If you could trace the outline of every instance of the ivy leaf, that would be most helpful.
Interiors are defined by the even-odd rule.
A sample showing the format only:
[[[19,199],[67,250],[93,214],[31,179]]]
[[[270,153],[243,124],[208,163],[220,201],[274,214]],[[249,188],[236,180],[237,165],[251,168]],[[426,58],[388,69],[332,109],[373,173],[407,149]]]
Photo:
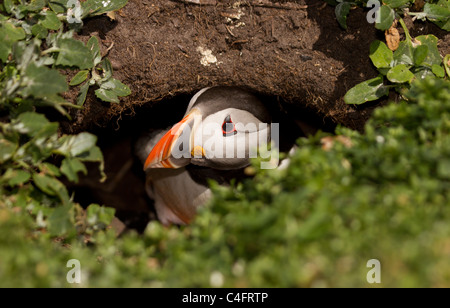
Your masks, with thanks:
[[[83,71],[79,71],[72,79],[69,84],[71,86],[75,86],[80,84],[86,80],[88,76],[89,72],[88,70],[81,70]]]
[[[395,14],[394,10],[385,5],[382,5],[379,10],[379,22],[375,22],[375,28],[381,30],[388,30],[391,26],[395,18]]]
[[[389,88],[384,85],[382,76],[379,76],[372,79],[362,82],[358,84],[352,88],[345,94],[344,99],[345,103],[350,104],[360,104],[378,99],[389,94]]]
[[[82,171],[85,175],[87,174],[87,170],[85,166],[79,159],[75,158],[66,158],[62,161],[60,169],[62,173],[66,176],[69,181],[77,183],[78,181],[78,173]]]
[[[60,93],[64,92],[68,90],[68,86],[66,80],[58,71],[50,69],[46,67],[37,67],[35,63],[30,63],[27,67],[25,71],[23,84],[22,85],[21,94],[25,97],[33,96],[39,98],[43,98],[49,95],[54,94]]]
[[[346,2],[342,2],[338,4],[337,5],[335,9],[335,13],[337,20],[339,24],[343,29],[347,29],[347,25],[346,23],[347,17],[350,11],[351,5],[350,3]]]
[[[411,82],[414,77],[414,75],[405,64],[399,64],[388,71],[387,76],[388,80],[395,83],[400,83]]]
[[[77,67],[81,69],[88,69],[93,68],[93,61],[92,56],[88,48],[80,41],[73,39],[65,38],[57,40],[57,46],[59,49],[59,53],[56,61],[56,65],[69,66],[73,66]]]
[[[45,19],[40,23],[46,28],[52,30],[57,30],[61,27],[62,23],[61,22],[58,18],[56,14],[52,11],[51,12],[50,10],[46,12]]]
[[[377,68],[383,68],[390,67],[391,63],[393,60],[393,52],[388,48],[386,44],[378,40],[375,40],[370,46],[370,56],[369,56],[373,63]]]

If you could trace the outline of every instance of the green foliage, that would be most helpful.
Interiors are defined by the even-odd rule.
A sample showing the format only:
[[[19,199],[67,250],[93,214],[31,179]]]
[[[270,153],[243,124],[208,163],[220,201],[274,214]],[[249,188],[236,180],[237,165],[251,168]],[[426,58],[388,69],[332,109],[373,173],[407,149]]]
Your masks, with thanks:
[[[256,172],[255,178],[231,187],[221,187],[212,183],[214,197],[208,206],[202,209],[192,224],[184,227],[163,227],[156,221],[150,223],[142,236],[130,231],[117,239],[112,230],[94,232],[110,223],[113,212],[93,204],[87,211],[83,226],[91,234],[88,246],[76,238],[66,239],[64,247],[49,241],[45,233],[33,231],[33,221],[12,205],[0,204],[0,247],[15,247],[0,251],[0,270],[3,286],[75,286],[66,282],[67,261],[74,258],[80,261],[82,273],[81,286],[164,287],[368,287],[366,262],[371,258],[381,261],[381,287],[437,287],[450,285],[450,267],[448,261],[448,241],[450,234],[450,159],[450,82],[435,77],[414,81],[405,96],[409,101],[388,105],[376,110],[363,134],[343,128],[337,130],[338,137],[322,134],[299,141],[299,148],[290,158],[289,168],[275,170],[259,169],[260,162],[255,160],[252,167]],[[62,207],[49,218],[60,231],[71,232],[71,212],[76,213],[76,208]],[[29,175],[16,174],[15,182],[29,182]],[[222,278],[217,281],[212,276]]]
[[[407,14],[414,16],[418,19],[425,19],[433,22],[441,28],[450,32],[450,3],[448,0],[428,1],[424,6],[421,12],[413,12],[409,9],[415,4],[415,0],[384,0],[382,1],[378,1],[379,6],[378,19],[375,24],[376,28],[383,31],[389,29],[395,19],[402,15]],[[340,26],[345,29],[347,29],[346,21],[347,17],[350,12],[351,7],[376,8],[373,3],[373,0],[370,4],[368,0],[337,0],[337,2],[324,0],[326,2],[336,6],[335,14]]]
[[[415,79],[423,79],[429,76],[434,76],[445,79],[445,72],[450,78],[450,71],[448,61],[442,61],[437,47],[438,39],[432,35],[420,36],[415,39],[411,38],[401,16],[407,14],[412,15],[415,19],[430,20],[444,30],[450,31],[450,0],[427,1],[424,5],[421,12],[410,12],[415,0],[386,0],[378,2],[378,8],[374,2],[369,3],[365,0],[337,0],[336,3],[327,2],[336,6],[335,12],[337,21],[343,29],[347,29],[346,19],[352,7],[367,7],[371,8],[368,14],[375,19],[375,28],[384,31],[390,29],[395,20],[399,20],[406,34],[406,40],[399,43],[399,47],[393,52],[382,42],[377,40],[372,43],[370,49],[370,58],[381,75],[386,77],[387,81],[382,77],[382,84],[378,83],[379,77],[361,83],[350,89],[344,97],[344,101],[348,104],[362,104],[368,101],[377,100],[389,94],[389,88],[393,88],[401,94],[411,83]]]
[[[87,45],[73,38],[74,30],[68,19],[69,13],[66,0],[49,1],[45,0],[5,0],[0,5],[0,112],[2,116],[0,123],[0,211],[8,217],[12,213],[21,213],[14,222],[23,223],[32,238],[38,233],[40,240],[52,237],[63,237],[68,241],[106,228],[113,218],[114,210],[94,205],[89,206],[86,212],[75,202],[66,187],[67,181],[76,183],[80,173],[87,173],[86,162],[96,162],[99,166],[100,172],[103,176],[103,156],[100,149],[96,146],[97,137],[89,133],[81,133],[77,135],[63,135],[59,130],[59,123],[49,121],[46,115],[49,107],[53,108],[70,119],[67,108],[82,108],[66,100],[60,95],[76,84],[68,84],[65,76],[60,73],[61,69],[83,70],[83,74],[78,73],[77,76],[87,76],[92,71],[100,71],[104,69],[96,67],[102,60],[99,48],[92,50],[91,45]],[[83,18],[98,15],[125,5],[126,1],[120,0],[112,0],[105,6],[97,1],[84,1],[85,11]],[[111,82],[108,89],[116,93],[115,97],[129,95],[129,88],[112,78],[112,70],[107,77],[91,84],[101,88],[103,82]],[[9,235],[14,232],[13,228],[6,231],[11,221],[5,220],[4,234]],[[5,268],[0,268],[0,274],[4,274]]]
[[[400,23],[405,31],[406,39],[399,42],[399,46],[394,52],[389,49],[386,44],[378,40],[371,43],[369,56],[373,64],[378,70],[380,74],[378,77],[361,83],[350,89],[344,97],[344,101],[348,104],[360,104],[378,99],[389,94],[389,88],[395,88],[400,94],[409,87],[412,81],[416,79],[423,79],[429,76],[434,76],[440,78],[445,78],[445,68],[448,64],[447,61],[443,61],[437,48],[438,40],[434,35],[422,35],[412,39],[402,19],[400,19]],[[384,84],[387,80],[392,84]]]
[[[90,85],[96,86],[101,94],[96,96],[107,102],[119,103],[119,96],[126,96],[131,93],[128,87],[112,77],[112,68],[107,59],[102,59],[100,48],[96,37],[92,37],[87,45],[73,38],[73,30],[79,30],[82,24],[82,19],[98,15],[121,8],[126,4],[127,0],[115,0],[105,1],[91,0],[80,3],[66,0],[51,1],[43,0],[27,2],[10,0],[3,3],[0,7],[1,16],[0,23],[0,67],[1,71],[0,76],[0,106],[14,109],[23,102],[37,106],[51,106],[67,116],[66,107],[78,108],[83,105]],[[82,70],[76,75],[78,79],[69,83],[70,86],[76,86],[92,76],[87,83],[81,86],[80,91],[76,104],[68,102],[61,98],[60,94],[68,90],[68,85],[64,77],[57,71],[64,68],[77,69]],[[75,7],[69,8],[68,4],[75,2]],[[77,15],[77,6],[81,15]],[[74,29],[67,32],[67,27]],[[41,49],[46,46],[46,50]]]

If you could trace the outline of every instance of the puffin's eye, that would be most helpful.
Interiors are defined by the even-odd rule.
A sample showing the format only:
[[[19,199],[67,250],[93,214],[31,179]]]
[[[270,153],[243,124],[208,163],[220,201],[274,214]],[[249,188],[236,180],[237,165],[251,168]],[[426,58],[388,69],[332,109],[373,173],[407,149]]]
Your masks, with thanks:
[[[224,120],[222,127],[223,136],[225,137],[237,134],[234,123],[232,121],[230,115],[228,115]]]

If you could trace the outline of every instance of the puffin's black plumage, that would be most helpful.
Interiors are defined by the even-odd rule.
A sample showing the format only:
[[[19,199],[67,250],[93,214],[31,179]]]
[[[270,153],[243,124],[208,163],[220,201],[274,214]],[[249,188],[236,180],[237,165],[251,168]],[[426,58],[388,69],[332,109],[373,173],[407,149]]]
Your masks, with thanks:
[[[156,131],[140,139],[137,144],[137,152],[143,162],[146,173],[146,189],[149,196],[154,200],[158,217],[163,224],[187,224],[194,218],[197,208],[205,203],[210,198],[211,193],[208,187],[208,179],[212,179],[221,184],[227,184],[232,179],[245,177],[244,170],[249,164],[250,146],[254,145],[249,140],[257,140],[258,145],[261,140],[265,143],[270,142],[270,133],[271,115],[265,105],[253,94],[237,87],[214,87],[203,89],[193,96],[186,111],[185,117],[178,123],[170,129],[163,131]],[[230,145],[242,146],[244,155],[235,155],[229,158],[227,150]],[[207,136],[205,129],[208,125],[218,129]],[[232,154],[239,154],[238,150],[233,148]],[[184,157],[176,156],[177,151],[182,153]],[[265,136],[262,140],[259,135]],[[225,125],[234,125],[230,127]]]

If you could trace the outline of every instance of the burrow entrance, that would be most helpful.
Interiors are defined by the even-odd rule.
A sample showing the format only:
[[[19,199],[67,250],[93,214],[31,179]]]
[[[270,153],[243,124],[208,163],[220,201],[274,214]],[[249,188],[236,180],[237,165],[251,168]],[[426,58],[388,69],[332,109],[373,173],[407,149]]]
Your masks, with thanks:
[[[190,99],[196,92],[181,95],[154,103],[149,103],[124,113],[119,117],[114,118],[104,127],[95,127],[90,131],[98,136],[98,144],[102,150],[104,157],[107,180],[101,183],[97,164],[88,164],[88,176],[82,176],[78,184],[69,186],[75,193],[75,200],[85,207],[92,203],[96,203],[116,208],[116,217],[129,228],[142,231],[150,220],[156,219],[152,201],[145,192],[145,174],[142,169],[142,165],[135,153],[135,142],[142,132],[154,129],[167,129],[177,122],[182,119]],[[304,107],[298,107],[302,104],[288,104],[283,98],[255,93],[271,112],[274,123],[280,123],[280,148],[282,152],[288,151],[297,139],[314,133],[318,130],[333,132],[336,124],[315,111]]]

